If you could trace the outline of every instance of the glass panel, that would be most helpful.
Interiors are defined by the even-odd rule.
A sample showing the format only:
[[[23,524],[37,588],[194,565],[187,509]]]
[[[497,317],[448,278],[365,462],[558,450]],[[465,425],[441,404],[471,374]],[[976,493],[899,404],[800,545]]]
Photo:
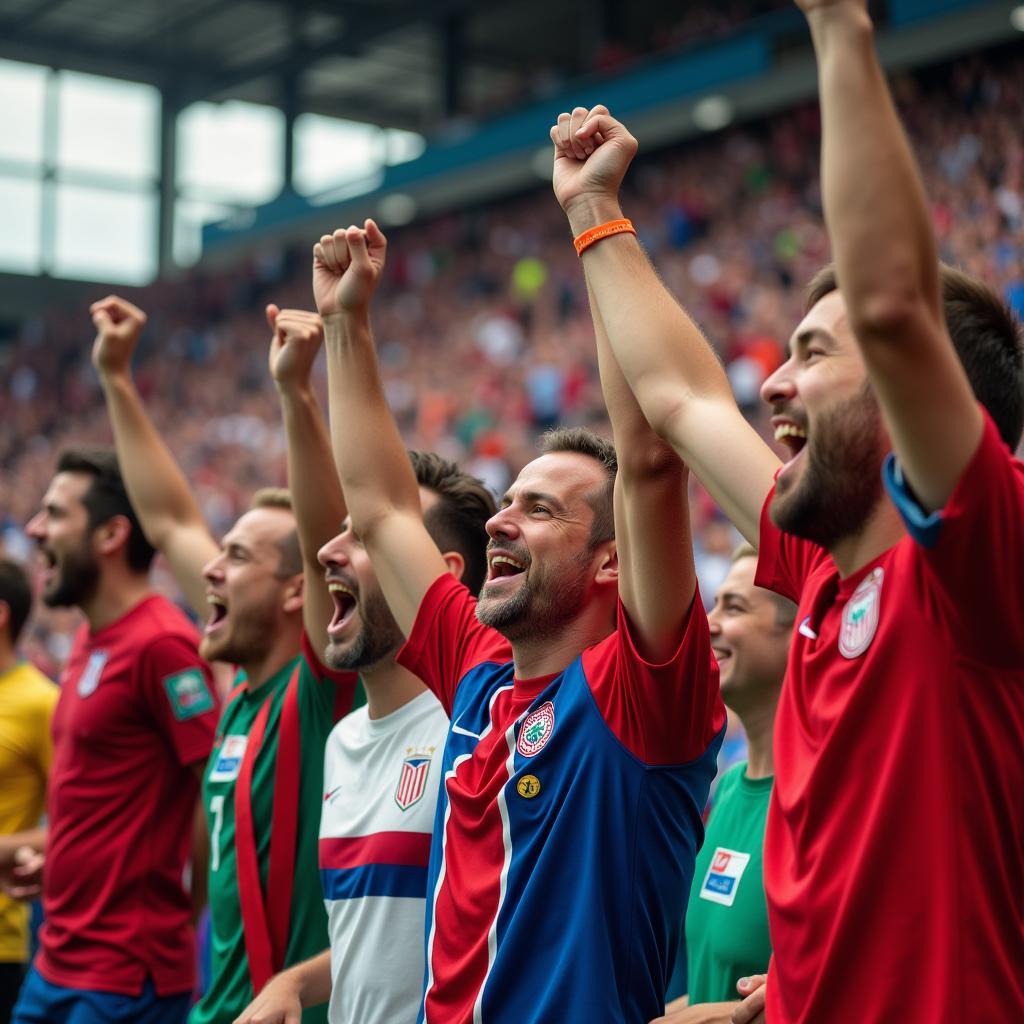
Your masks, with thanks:
[[[43,151],[46,78],[49,70],[40,66],[0,60],[0,160],[10,160],[38,165],[42,163]]]
[[[295,124],[295,188],[300,194],[311,195],[369,176],[381,165],[384,156],[382,132],[375,126],[305,113],[297,118]]]
[[[150,86],[70,72],[60,72],[58,78],[59,100],[58,165],[61,169],[104,173],[135,181],[152,181],[158,174],[160,100],[158,91]]]
[[[33,273],[40,271],[41,217],[42,185],[40,181],[0,177],[0,242],[0,267],[6,270]]]
[[[426,140],[421,134],[395,129],[389,129],[385,131],[387,151],[387,161],[390,166],[414,160],[422,154],[426,147]]]
[[[175,205],[173,253],[175,262],[180,266],[191,266],[198,261],[202,253],[202,228],[206,224],[226,219],[232,215],[234,208],[227,205],[189,199],[181,199]]]
[[[55,276],[114,283],[146,284],[155,277],[157,268],[158,201],[156,192],[137,194],[57,184],[56,221],[56,246],[52,261],[52,271]]]

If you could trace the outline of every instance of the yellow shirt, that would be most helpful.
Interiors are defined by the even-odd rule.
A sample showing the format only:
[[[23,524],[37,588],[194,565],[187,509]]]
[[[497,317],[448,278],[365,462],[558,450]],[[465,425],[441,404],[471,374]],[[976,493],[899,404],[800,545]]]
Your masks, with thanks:
[[[45,804],[46,781],[52,757],[51,719],[59,694],[58,687],[29,663],[21,663],[0,675],[0,834],[8,834],[32,828],[39,824]],[[0,962],[24,962],[28,956],[28,907],[0,895]]]

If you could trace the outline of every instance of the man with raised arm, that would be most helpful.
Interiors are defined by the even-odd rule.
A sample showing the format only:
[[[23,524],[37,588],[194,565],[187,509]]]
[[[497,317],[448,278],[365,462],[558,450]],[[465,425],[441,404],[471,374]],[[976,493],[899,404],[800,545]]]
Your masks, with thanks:
[[[1020,327],[990,288],[940,264],[921,184],[876,58],[865,0],[804,2],[818,58],[823,122],[823,201],[836,262],[812,282],[807,314],[791,338],[789,359],[763,386],[778,437],[794,454],[782,468],[740,417],[711,350],[661,285],[634,240],[626,232],[608,236],[585,251],[584,260],[614,350],[648,418],[683,456],[760,552],[757,582],[800,602],[775,735],[776,780],[766,834],[765,873],[774,955],[770,978],[733,1015],[742,1024],[766,1014],[773,1024],[801,1021],[963,1021],[1024,1018],[1024,803],[1024,648],[1018,615],[1024,596],[1024,469],[1013,457],[1024,419]],[[565,205],[575,235],[621,217],[615,195],[636,144],[621,125],[600,108],[572,112],[567,129],[593,166],[586,199]]]
[[[375,223],[326,235],[314,250],[314,292],[326,328],[333,447],[354,528],[370,554],[385,597],[408,641],[398,657],[436,693],[451,717],[429,871],[426,978],[420,1020],[444,1024],[582,1019],[644,1022],[662,1012],[665,989],[702,826],[700,819],[724,722],[706,620],[696,593],[682,464],[649,430],[607,353],[602,351],[602,370],[619,451],[586,430],[555,431],[545,437],[542,456],[524,468],[488,524],[488,573],[478,599],[451,577],[424,527],[415,480],[383,395],[369,323],[369,302],[383,267],[386,242]]]
[[[323,635],[334,610],[315,557],[319,547],[333,535],[346,512],[331,460],[328,436],[310,386],[309,373],[322,330],[315,314],[268,309],[272,328],[271,369],[281,397],[289,443],[291,492],[263,491],[218,545],[210,534],[184,476],[148,418],[130,375],[130,360],[146,316],[126,301],[111,296],[91,307],[98,335],[92,356],[101,378],[126,483],[146,534],[167,559],[193,609],[211,609],[199,650],[206,659],[240,666],[242,675],[225,708],[202,786],[211,844],[209,882],[211,917],[212,971],[210,988],[190,1015],[191,1024],[220,1024],[237,1016],[276,971],[321,952],[327,945],[327,928],[318,875],[317,833],[322,797],[324,745],[334,721],[351,708],[356,679],[353,673],[336,673],[322,666],[307,637]],[[322,1007],[303,1015],[306,1023],[327,1020]],[[297,518],[292,502],[303,510]]]

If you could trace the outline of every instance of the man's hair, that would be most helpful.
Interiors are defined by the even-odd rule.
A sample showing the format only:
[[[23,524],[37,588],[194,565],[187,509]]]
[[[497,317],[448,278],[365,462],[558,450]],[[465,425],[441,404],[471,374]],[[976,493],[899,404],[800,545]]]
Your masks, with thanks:
[[[298,534],[298,530],[296,525],[276,543],[279,553],[279,564],[275,575],[282,579],[304,572],[304,562]],[[290,493],[286,488],[266,487],[255,491],[250,503],[250,509],[278,509],[294,514],[294,509]]]
[[[27,575],[20,565],[6,558],[0,558],[0,601],[7,604],[9,611],[9,623],[10,641],[12,645],[16,644],[30,613],[32,604],[32,590]]]
[[[993,289],[956,268],[940,263],[940,273],[945,319],[950,336],[977,399],[985,406],[1005,442],[1013,449],[1017,447],[1024,429],[1024,344],[1019,320]],[[838,287],[834,263],[819,270],[808,285],[806,304],[807,310]]]
[[[424,514],[424,525],[441,551],[454,551],[462,555],[465,566],[462,581],[475,595],[485,580],[487,568],[486,551],[488,538],[485,527],[487,521],[497,511],[493,495],[480,480],[462,471],[452,462],[435,453],[410,450],[409,455],[419,485],[437,495],[439,500]]]
[[[590,537],[591,547],[615,538],[614,507],[614,484],[617,471],[617,457],[613,442],[585,428],[579,427],[558,427],[545,432],[540,441],[540,449],[543,454],[551,454],[563,452],[581,454],[595,459],[605,471],[607,476],[606,483],[586,497],[594,513]]]
[[[156,553],[154,548],[147,539],[129,499],[114,449],[101,447],[79,447],[65,450],[59,455],[56,471],[89,475],[93,479],[82,500],[88,514],[88,527],[92,530],[115,516],[121,515],[128,519],[131,527],[126,549],[128,567],[139,573],[147,572]]]
[[[772,602],[775,608],[775,622],[778,627],[791,628],[796,619],[797,605],[788,599],[766,588],[758,588],[764,590]],[[749,542],[743,541],[734,550],[730,559],[732,565],[745,558],[758,558],[758,552]]]

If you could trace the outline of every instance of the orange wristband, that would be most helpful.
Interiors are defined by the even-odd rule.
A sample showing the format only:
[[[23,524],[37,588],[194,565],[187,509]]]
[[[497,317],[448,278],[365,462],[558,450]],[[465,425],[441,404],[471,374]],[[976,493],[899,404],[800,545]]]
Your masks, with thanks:
[[[616,219],[594,227],[583,232],[574,239],[574,245],[578,255],[582,255],[585,250],[598,241],[608,236],[627,232],[636,236],[637,232],[631,221],[627,219]]]

